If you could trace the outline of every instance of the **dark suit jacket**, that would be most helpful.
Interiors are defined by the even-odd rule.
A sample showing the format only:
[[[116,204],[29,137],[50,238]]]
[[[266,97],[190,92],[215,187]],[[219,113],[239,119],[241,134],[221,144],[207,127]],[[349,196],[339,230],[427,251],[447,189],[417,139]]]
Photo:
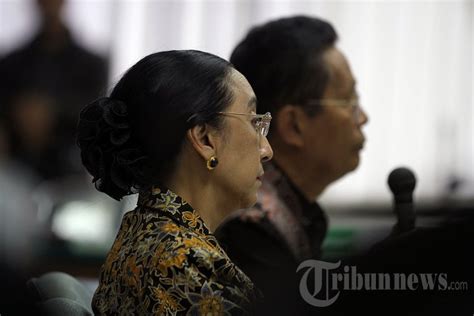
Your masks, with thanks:
[[[323,211],[315,202],[309,203],[282,172],[272,163],[265,165],[265,173],[256,206],[252,208],[238,211],[226,220],[215,233],[221,245],[230,257],[254,282],[264,295],[264,303],[261,307],[260,315],[304,315],[309,305],[302,300],[298,290],[298,276],[296,270],[301,261],[311,258],[316,259],[321,257],[321,245],[327,230],[327,219]]]

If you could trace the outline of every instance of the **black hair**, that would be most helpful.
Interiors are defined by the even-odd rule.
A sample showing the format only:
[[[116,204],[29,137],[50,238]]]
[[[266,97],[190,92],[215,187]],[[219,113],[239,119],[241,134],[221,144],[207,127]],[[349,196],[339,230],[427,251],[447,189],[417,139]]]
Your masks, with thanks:
[[[81,150],[82,162],[92,176],[97,189],[118,200],[126,195],[162,182],[173,172],[175,162],[184,142],[186,131],[196,125],[208,124],[218,129],[222,127],[222,117],[216,114],[232,104],[233,94],[228,83],[228,77],[233,67],[230,63],[216,56],[198,51],[186,50],[160,52],[146,56],[128,70],[116,85],[109,97],[100,98],[87,105],[81,112],[78,127],[77,143]]]
[[[269,112],[276,114],[283,104],[290,104],[303,105],[309,98],[320,99],[329,80],[329,73],[323,58],[323,54],[326,49],[334,45],[337,39],[337,35],[334,29],[328,22],[315,18],[303,16],[296,16],[272,21],[265,24],[252,28],[247,35],[234,50],[230,59],[235,68],[245,76],[253,88],[258,99],[259,109],[262,113]]]

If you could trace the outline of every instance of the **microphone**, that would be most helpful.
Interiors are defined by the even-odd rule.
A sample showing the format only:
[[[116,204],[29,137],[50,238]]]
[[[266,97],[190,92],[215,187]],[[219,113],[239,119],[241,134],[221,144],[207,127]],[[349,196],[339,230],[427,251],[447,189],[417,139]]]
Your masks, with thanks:
[[[393,170],[388,177],[388,185],[394,196],[394,210],[398,221],[394,229],[394,232],[399,233],[403,233],[411,230],[415,228],[415,213],[413,201],[413,194],[416,184],[416,178],[414,173],[409,168],[400,167]]]

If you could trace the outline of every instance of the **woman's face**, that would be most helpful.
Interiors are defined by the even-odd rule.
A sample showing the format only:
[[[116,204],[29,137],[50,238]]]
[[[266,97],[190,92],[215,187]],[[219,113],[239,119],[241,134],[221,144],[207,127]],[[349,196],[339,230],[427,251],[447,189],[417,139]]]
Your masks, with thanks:
[[[234,102],[223,111],[229,113],[223,115],[224,122],[221,145],[215,152],[220,164],[213,170],[221,188],[223,197],[226,201],[234,203],[228,204],[240,208],[246,208],[255,204],[256,200],[257,191],[261,184],[260,178],[263,174],[262,162],[271,159],[273,154],[271,147],[266,137],[259,134],[256,130],[254,125],[255,121],[251,114],[256,114],[256,102],[255,95],[252,88],[244,76],[234,69],[230,75],[230,89],[232,89],[234,96]],[[248,114],[250,115],[233,115],[229,112],[235,113]]]

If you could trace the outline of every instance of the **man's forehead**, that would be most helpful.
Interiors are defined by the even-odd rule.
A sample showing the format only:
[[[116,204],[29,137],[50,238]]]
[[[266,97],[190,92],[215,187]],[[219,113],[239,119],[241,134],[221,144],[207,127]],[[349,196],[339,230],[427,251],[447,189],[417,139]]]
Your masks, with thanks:
[[[326,65],[327,63],[329,74],[329,83],[336,90],[340,93],[347,94],[355,91],[356,83],[352,73],[348,62],[345,56],[336,48],[330,48],[325,55]]]

